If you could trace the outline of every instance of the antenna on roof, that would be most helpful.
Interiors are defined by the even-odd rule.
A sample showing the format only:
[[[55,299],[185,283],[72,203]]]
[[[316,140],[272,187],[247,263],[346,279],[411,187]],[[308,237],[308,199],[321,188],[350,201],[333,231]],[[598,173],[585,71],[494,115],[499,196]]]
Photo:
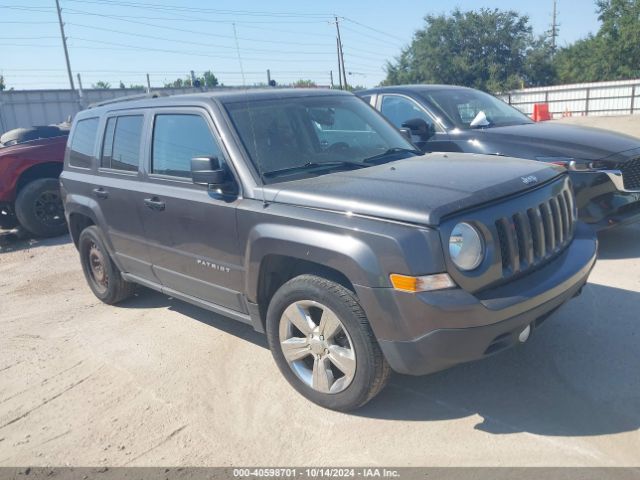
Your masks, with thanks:
[[[242,85],[245,91],[245,97],[247,112],[252,133],[252,137],[254,145],[254,149],[259,175],[262,182],[261,188],[263,205],[266,207],[267,203],[265,197],[264,187],[265,183],[262,165],[260,159],[260,152],[258,148],[252,112],[249,102],[242,60],[240,50],[235,22],[232,25],[239,64],[242,81]]]

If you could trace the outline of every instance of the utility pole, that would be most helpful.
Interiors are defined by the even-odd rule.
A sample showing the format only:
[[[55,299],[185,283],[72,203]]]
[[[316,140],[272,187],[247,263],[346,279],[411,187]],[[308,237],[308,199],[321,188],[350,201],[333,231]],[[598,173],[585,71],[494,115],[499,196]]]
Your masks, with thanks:
[[[330,75],[330,88],[333,89],[334,87],[333,71],[331,69],[329,73]]]
[[[339,20],[337,16],[335,16],[335,23],[337,32],[338,52],[338,56],[339,64],[342,74],[341,85],[344,85],[344,89],[347,89],[348,85],[347,81],[346,72],[344,64],[344,58],[340,32],[339,27]]]
[[[555,54],[556,50],[556,39],[558,35],[557,11],[557,0],[553,0],[553,15],[552,19],[551,38],[552,46],[551,44],[552,54]]]
[[[56,2],[57,13],[59,22],[60,29],[64,51],[66,62],[66,64],[71,90],[75,90],[75,89],[70,63],[66,39],[64,28],[64,24],[62,20],[61,7],[60,9],[59,0],[55,0]]]
[[[148,73],[146,74],[147,86],[147,93],[150,93],[151,90],[150,77]]]
[[[338,79],[339,87],[342,91],[343,88],[342,77],[342,68],[340,60],[340,44],[338,38],[336,38],[336,42],[338,59]]]

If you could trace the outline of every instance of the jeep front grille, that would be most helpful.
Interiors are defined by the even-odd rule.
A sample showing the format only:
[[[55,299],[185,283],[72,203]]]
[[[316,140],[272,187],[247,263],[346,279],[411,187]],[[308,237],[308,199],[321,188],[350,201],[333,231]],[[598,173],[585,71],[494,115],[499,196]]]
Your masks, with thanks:
[[[640,157],[626,162],[622,165],[620,169],[622,173],[623,177],[623,185],[626,190],[640,190]]]
[[[527,271],[542,265],[565,249],[573,237],[576,220],[574,202],[571,191],[567,187],[554,197],[538,205],[510,216],[498,219],[495,223],[498,234],[499,250],[501,255],[503,272],[503,279]]]

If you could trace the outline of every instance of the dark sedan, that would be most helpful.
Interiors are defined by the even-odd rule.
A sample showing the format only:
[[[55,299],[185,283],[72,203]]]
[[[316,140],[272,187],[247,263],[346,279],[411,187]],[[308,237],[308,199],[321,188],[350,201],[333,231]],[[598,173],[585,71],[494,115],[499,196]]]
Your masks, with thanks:
[[[412,85],[406,86],[383,87],[357,92],[360,97],[382,113],[398,128],[408,128],[415,144],[424,151],[446,151],[504,155],[560,164],[569,168],[574,186],[580,218],[598,229],[602,229],[640,220],[640,139],[605,130],[547,122],[536,123],[521,112],[489,94],[465,87],[437,85]]]

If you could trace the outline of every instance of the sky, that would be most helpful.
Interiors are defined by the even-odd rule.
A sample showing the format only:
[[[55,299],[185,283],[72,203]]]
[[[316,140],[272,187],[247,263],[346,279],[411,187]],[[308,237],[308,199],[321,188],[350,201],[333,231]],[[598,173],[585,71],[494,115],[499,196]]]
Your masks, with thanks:
[[[338,15],[349,85],[375,86],[385,78],[385,62],[394,59],[411,40],[414,32],[424,26],[424,15],[447,13],[456,7],[466,10],[485,8],[512,9],[529,16],[535,34],[541,34],[550,27],[554,0],[523,2],[495,0],[424,1],[410,0],[326,0],[322,2],[237,0],[189,0],[60,0],[74,79],[79,72],[85,89],[102,79],[116,88],[121,81],[127,86],[146,83],[146,72],[150,75],[151,87],[161,87],[164,82],[186,77],[192,69],[198,74],[210,69],[226,85],[252,85],[267,80],[267,68],[278,83],[286,84],[299,79],[310,79],[321,85],[329,85],[332,71],[337,84],[336,27],[332,16]],[[66,89],[69,85],[54,0],[0,0],[0,74],[4,76],[8,88],[23,89],[55,88]],[[558,0],[559,45],[563,46],[597,31],[599,25],[593,0]]]

